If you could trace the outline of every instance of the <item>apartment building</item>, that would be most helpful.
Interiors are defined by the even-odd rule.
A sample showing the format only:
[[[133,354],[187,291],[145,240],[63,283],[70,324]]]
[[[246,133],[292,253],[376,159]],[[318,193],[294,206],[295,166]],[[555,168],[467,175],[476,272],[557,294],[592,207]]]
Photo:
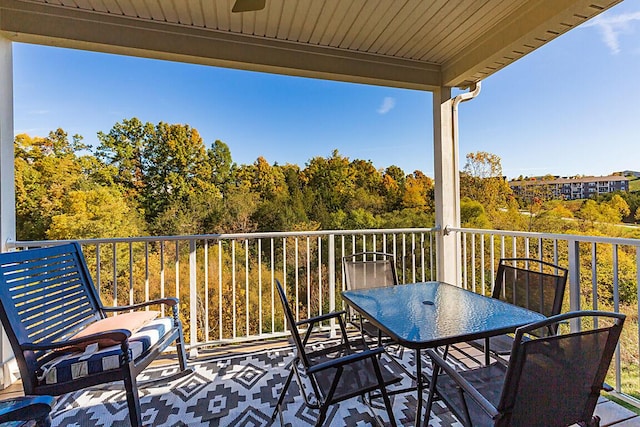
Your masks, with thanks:
[[[516,196],[521,197],[539,197],[547,199],[559,199],[570,200],[591,198],[598,195],[618,191],[629,191],[629,178],[624,176],[613,176],[585,177],[557,177],[553,179],[544,178],[530,178],[522,180],[514,180],[509,182],[510,187]]]

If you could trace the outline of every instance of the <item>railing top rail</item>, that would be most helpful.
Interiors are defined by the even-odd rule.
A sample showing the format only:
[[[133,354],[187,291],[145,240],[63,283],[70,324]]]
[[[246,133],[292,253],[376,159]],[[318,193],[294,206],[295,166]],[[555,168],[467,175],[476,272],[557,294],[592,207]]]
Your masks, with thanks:
[[[439,227],[430,228],[407,228],[385,229],[339,230],[304,231],[272,232],[241,233],[188,235],[170,236],[146,236],[111,238],[93,239],[83,239],[73,240],[86,245],[140,242],[178,241],[191,240],[209,240],[214,241],[236,239],[248,239],[321,236],[330,235],[355,235],[418,233],[429,233],[441,231]],[[640,246],[640,239],[568,234],[545,233],[487,229],[453,227],[447,226],[444,233],[459,232],[497,235],[561,240],[636,246]],[[9,242],[9,246],[16,248],[21,247],[25,248],[67,243],[72,240],[41,240],[43,241],[21,241]]]
[[[453,227],[447,226],[444,231],[445,233],[452,232],[460,232],[482,234],[486,234],[501,235],[513,237],[523,237],[549,239],[595,243],[614,244],[621,245],[640,246],[640,239],[608,237],[588,235],[562,234],[517,231],[499,230],[486,229],[466,228]]]
[[[386,229],[339,230],[303,231],[273,232],[236,233],[224,234],[211,234],[168,236],[144,236],[120,238],[88,239],[82,239],[72,241],[87,245],[120,243],[139,242],[181,241],[188,240],[209,240],[250,239],[310,236],[341,235],[401,234],[402,233],[429,233],[439,231],[438,227],[431,228],[408,228]],[[51,245],[52,243],[59,244],[71,242],[72,240],[45,240],[41,241],[21,241],[9,242],[9,247],[38,247]]]

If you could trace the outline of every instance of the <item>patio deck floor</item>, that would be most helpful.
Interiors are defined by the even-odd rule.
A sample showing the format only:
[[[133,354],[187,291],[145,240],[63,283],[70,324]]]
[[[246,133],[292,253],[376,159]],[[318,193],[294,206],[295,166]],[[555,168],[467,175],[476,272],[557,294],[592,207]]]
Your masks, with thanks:
[[[203,426],[268,425],[266,414],[270,415],[274,403],[285,380],[278,375],[286,375],[285,365],[290,359],[290,344],[284,340],[267,341],[222,346],[201,350],[198,357],[189,361],[196,371],[183,381],[173,381],[160,387],[144,386],[140,388],[141,403],[145,425],[160,426]],[[93,390],[60,396],[53,414],[53,426],[118,425],[128,425],[127,411],[121,384],[116,383],[103,387],[97,387]],[[342,403],[336,408],[328,425],[334,426],[353,425],[368,425],[371,421],[371,410],[358,399],[354,398]],[[627,427],[640,425],[640,416],[614,402],[602,397],[595,411],[601,417],[601,426]],[[288,394],[289,403],[285,412],[285,425],[296,427],[314,421],[314,414],[303,410],[304,406],[297,386],[292,385]],[[405,393],[406,398],[394,398],[394,411],[398,425],[406,426],[413,425],[412,408],[416,408],[412,393]],[[176,365],[175,358],[167,354],[142,373],[143,377],[149,371],[149,378],[166,376]],[[483,357],[478,350],[468,346],[460,346],[450,354],[467,367],[473,367]],[[439,407],[436,416],[429,425],[437,426],[456,426],[460,425],[444,407]],[[0,392],[0,399],[22,395],[22,388],[19,382]],[[239,380],[245,388],[250,382],[252,388],[243,396],[238,397],[238,387],[224,387],[224,382],[231,383]],[[259,364],[265,359],[279,366],[280,373],[269,372],[268,366]],[[181,398],[172,400],[168,394],[178,394]],[[216,382],[220,383],[212,390],[206,391],[207,386],[210,390]],[[386,419],[384,412],[381,408],[378,412]],[[250,367],[250,371],[244,371],[244,367]],[[107,404],[115,400],[118,404]],[[281,425],[276,419],[275,426]]]

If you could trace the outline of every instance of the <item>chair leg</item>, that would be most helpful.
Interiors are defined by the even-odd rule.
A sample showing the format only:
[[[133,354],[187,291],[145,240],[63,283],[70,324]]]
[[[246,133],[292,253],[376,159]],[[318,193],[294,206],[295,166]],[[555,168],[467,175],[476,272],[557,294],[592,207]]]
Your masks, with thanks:
[[[424,426],[428,425],[433,404],[435,397],[437,381],[438,376],[439,372],[439,366],[432,362],[432,376],[431,381],[429,385],[429,392],[427,400],[425,417],[424,422]]]
[[[342,366],[337,366],[332,383],[324,399],[321,398],[318,392],[317,387],[313,387],[316,394],[316,398],[320,406],[319,408],[320,412],[317,420],[315,424],[316,427],[322,426],[326,417],[328,410],[328,406],[332,403],[334,394],[340,381],[342,375],[344,370]],[[311,383],[315,384],[314,379]]]
[[[129,413],[130,422],[132,427],[142,427],[142,416],[137,387],[136,379],[132,372],[133,362],[131,362],[128,366],[124,367],[125,371],[124,379],[124,383]]]
[[[294,367],[292,366],[283,388],[281,392],[277,402],[273,413],[271,417],[271,422],[275,421],[276,416],[278,412],[282,413],[281,406],[284,399],[287,391],[293,378],[294,372]]]
[[[320,412],[315,424],[315,427],[321,427],[325,421],[328,410],[329,403],[325,402],[320,408]]]
[[[180,370],[183,371],[187,370],[187,361],[182,328],[180,326],[179,335],[176,341],[176,348],[179,364]]]
[[[378,380],[378,384],[385,404],[385,408],[390,421],[392,427],[396,427],[397,426],[393,412],[391,402],[385,386],[383,377],[379,366],[377,360],[372,360],[374,367],[375,372]]]
[[[187,367],[184,336],[182,326],[179,317],[178,309],[175,305],[172,307],[172,311],[174,322],[174,327],[178,328],[178,337],[176,340],[176,347],[179,364],[181,371],[186,371]]]

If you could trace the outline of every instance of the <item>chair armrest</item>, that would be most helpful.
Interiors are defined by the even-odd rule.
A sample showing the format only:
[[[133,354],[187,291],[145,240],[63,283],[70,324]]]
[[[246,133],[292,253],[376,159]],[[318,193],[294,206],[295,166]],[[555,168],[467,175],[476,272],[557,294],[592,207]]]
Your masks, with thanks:
[[[177,305],[179,302],[178,298],[170,297],[158,299],[126,306],[106,307],[102,307],[103,311],[108,312],[115,312],[124,311],[146,307],[152,305],[158,305],[162,304],[167,305],[172,307]]]
[[[308,324],[316,323],[334,318],[339,317],[347,313],[345,312],[347,311],[336,311],[338,312],[333,312],[310,318],[296,322],[297,327],[298,326]]]
[[[20,346],[24,350],[40,351],[47,350],[61,350],[78,345],[92,343],[102,339],[109,339],[123,343],[131,336],[131,331],[124,329],[118,329],[109,331],[88,335],[81,338],[65,340],[64,341],[37,343],[25,343]]]
[[[446,372],[447,375],[466,393],[493,419],[499,418],[500,414],[496,408],[476,389],[468,382],[452,367],[432,349],[426,349],[427,353],[433,362]],[[435,382],[435,377],[431,379]]]
[[[378,347],[374,349],[368,349],[358,353],[351,354],[325,362],[312,366],[306,371],[309,375],[327,369],[340,367],[345,365],[351,363],[369,358],[375,358],[384,352],[384,347]]]

